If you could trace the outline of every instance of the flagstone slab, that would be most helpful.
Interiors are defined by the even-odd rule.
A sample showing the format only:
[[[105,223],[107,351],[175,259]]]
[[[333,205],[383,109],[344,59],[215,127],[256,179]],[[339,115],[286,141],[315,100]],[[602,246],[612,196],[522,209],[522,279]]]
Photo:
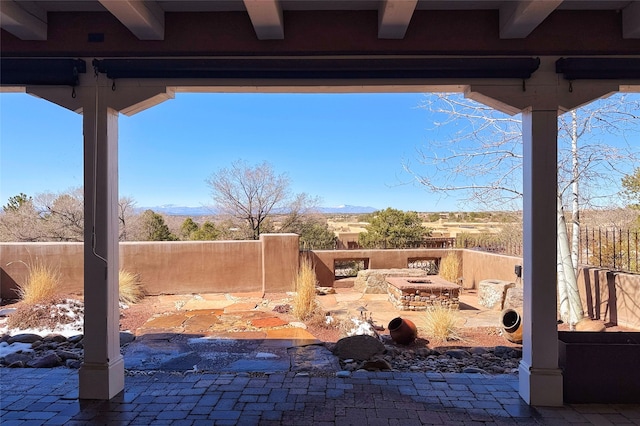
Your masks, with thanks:
[[[305,329],[294,327],[266,330],[267,340],[263,344],[264,346],[285,347],[290,347],[311,344],[322,343]]]
[[[268,335],[262,331],[243,331],[231,332],[217,331],[213,331],[208,333],[209,338],[225,339],[244,340],[258,340],[265,339]]]
[[[224,308],[224,313],[234,312],[247,311],[251,311],[257,307],[257,303],[251,302],[245,302],[241,303],[235,303]]]
[[[346,302],[355,301],[359,300],[363,298],[363,294],[358,292],[353,292],[349,293],[337,293],[334,295],[336,302]],[[325,298],[326,297],[320,297],[321,300]]]
[[[223,314],[225,310],[221,309],[200,309],[196,310],[189,310],[184,312],[185,316],[189,318],[196,316],[219,316]]]
[[[288,324],[288,322],[277,317],[266,317],[264,318],[260,318],[251,320],[250,322],[254,327],[263,328],[270,328],[283,326]]]
[[[212,314],[208,315],[197,315],[189,318],[185,321],[183,325],[184,331],[186,333],[203,332],[208,331],[211,327],[220,322],[219,316]]]
[[[180,327],[186,321],[187,317],[184,313],[177,313],[179,314],[174,314],[156,317],[150,319],[144,324],[142,328],[170,329],[174,329]]]
[[[263,294],[260,290],[260,292],[248,292],[232,293],[228,293],[228,295],[232,298],[248,298],[259,299],[261,302],[263,298]]]
[[[183,305],[182,309],[186,310],[190,310],[213,309],[218,309],[223,310],[227,307],[234,304],[234,302],[225,298],[221,299],[192,298]]]

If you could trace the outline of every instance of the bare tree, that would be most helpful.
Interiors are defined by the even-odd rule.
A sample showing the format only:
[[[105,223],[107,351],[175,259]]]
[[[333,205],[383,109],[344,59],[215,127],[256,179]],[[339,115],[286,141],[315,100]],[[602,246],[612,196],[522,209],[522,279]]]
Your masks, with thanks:
[[[83,241],[84,225],[84,208],[83,191],[81,187],[77,187],[57,194],[47,192],[36,195],[35,200],[36,208],[39,212],[41,219],[40,225],[44,230],[47,240],[52,241],[70,241],[79,242]]]
[[[3,207],[3,211],[0,214],[0,241],[10,242],[14,241],[19,242],[31,242],[42,241],[42,236],[38,224],[40,218],[37,211],[34,206],[32,197],[28,197],[21,193],[19,196],[11,197],[7,205]]]
[[[212,174],[205,182],[211,187],[213,199],[219,212],[235,219],[247,225],[253,239],[258,239],[269,216],[278,213],[296,214],[298,207],[303,207],[305,203],[300,203],[295,201],[305,200],[305,195],[301,200],[300,195],[291,202],[290,189],[290,178],[285,174],[276,174],[271,165],[265,162],[252,167],[243,161],[237,160],[228,168],[223,168]]]
[[[407,161],[403,168],[431,191],[443,194],[455,192],[464,194],[463,201],[490,209],[520,209],[522,194],[522,156],[521,121],[519,116],[511,117],[458,95],[444,94],[431,94],[422,106],[436,117],[433,132],[455,126],[452,136],[443,141],[430,141],[430,147],[418,150],[419,171]],[[562,318],[573,325],[583,316],[576,280],[578,253],[580,209],[582,205],[594,206],[599,201],[611,199],[618,191],[605,192],[604,188],[616,188],[621,173],[638,158],[625,142],[612,147],[602,141],[602,135],[615,134],[624,142],[624,133],[634,130],[640,109],[640,100],[623,95],[617,95],[563,115],[559,118],[558,205],[558,276]],[[564,214],[564,200],[570,201],[572,216],[572,241],[570,245]]]
[[[8,203],[0,214],[0,241],[28,241],[32,242],[63,241],[82,242],[84,235],[84,196],[82,187],[68,189],[60,193],[46,192],[37,194],[32,198],[22,194],[10,198]],[[128,234],[136,234],[129,231],[135,228],[138,216],[135,212],[135,201],[131,198],[125,197],[119,200],[120,232],[120,240],[128,239]]]
[[[118,202],[119,222],[119,241],[128,241],[128,232],[131,227],[133,221],[136,216],[135,211],[136,202],[133,198],[129,197],[121,197]]]

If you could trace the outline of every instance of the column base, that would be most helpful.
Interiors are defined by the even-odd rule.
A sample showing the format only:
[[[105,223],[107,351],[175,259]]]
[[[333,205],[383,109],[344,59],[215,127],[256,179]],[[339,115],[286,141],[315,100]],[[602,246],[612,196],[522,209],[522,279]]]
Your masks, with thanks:
[[[551,369],[533,368],[521,360],[519,367],[519,393],[522,399],[528,404],[532,406],[563,406],[563,381],[562,372],[560,368]]]
[[[124,359],[120,357],[114,361],[107,364],[99,364],[83,363],[79,371],[79,399],[109,400],[124,390]]]

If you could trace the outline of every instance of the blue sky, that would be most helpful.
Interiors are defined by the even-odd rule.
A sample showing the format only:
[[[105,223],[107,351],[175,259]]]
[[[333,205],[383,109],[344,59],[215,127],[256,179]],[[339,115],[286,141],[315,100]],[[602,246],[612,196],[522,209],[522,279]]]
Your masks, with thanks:
[[[204,181],[214,172],[240,159],[253,166],[267,160],[276,173],[289,175],[292,193],[304,192],[321,200],[321,206],[332,207],[347,204],[382,209],[389,207],[404,210],[425,211],[479,210],[479,206],[465,206],[457,201],[465,194],[438,195],[430,193],[422,186],[416,184],[402,166],[409,161],[415,167],[418,149],[432,149],[429,141],[446,141],[451,132],[459,131],[462,124],[458,123],[448,128],[434,128],[434,117],[425,109],[420,107],[426,96],[420,93],[391,94],[178,94],[174,98],[131,117],[121,115],[119,121],[119,152],[120,196],[132,197],[140,208],[170,204],[196,207],[212,205],[210,189]],[[26,94],[2,93],[0,98],[0,205],[5,204],[8,198],[21,192],[31,196],[44,192],[60,192],[83,185],[82,116]],[[606,139],[613,144],[631,143],[637,151],[638,131],[628,135],[628,140],[601,133],[593,136],[598,140]]]
[[[130,117],[119,117],[119,149],[120,195],[134,197],[139,207],[173,204],[185,206],[211,205],[210,190],[205,181],[213,172],[240,158],[252,165],[268,161],[277,173],[286,173],[291,179],[293,193],[304,192],[320,198],[322,206],[354,205],[422,211],[440,211],[457,209],[454,198],[430,194],[422,187],[410,182],[411,178],[402,168],[403,162],[415,156],[415,149],[425,142],[429,124],[426,110],[418,107],[424,95],[419,93],[405,94],[177,94],[176,98]],[[0,94],[1,152],[0,201],[3,205],[10,196],[23,192],[31,196],[45,191],[58,192],[82,185],[82,116],[27,94]]]

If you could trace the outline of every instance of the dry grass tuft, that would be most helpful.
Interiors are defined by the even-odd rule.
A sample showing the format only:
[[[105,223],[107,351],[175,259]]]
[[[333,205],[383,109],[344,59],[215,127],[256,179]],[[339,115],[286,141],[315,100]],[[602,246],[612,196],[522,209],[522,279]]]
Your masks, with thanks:
[[[425,329],[429,339],[433,342],[441,343],[453,340],[461,340],[461,336],[459,333],[460,328],[458,325],[458,311],[445,306],[436,306],[427,310],[425,314]]]
[[[123,269],[119,269],[119,301],[126,304],[134,304],[141,300],[145,295],[143,287],[139,276]]]
[[[318,328],[330,330],[335,329],[340,329],[342,325],[342,321],[340,319],[330,315],[320,309],[316,309],[305,321],[308,326]]]
[[[28,271],[26,279],[24,283],[18,284],[18,288],[17,292],[20,299],[27,305],[32,305],[48,303],[55,298],[58,292],[58,288],[61,278],[60,267],[55,267],[37,258],[34,262],[27,263],[21,262],[26,266]]]
[[[439,270],[439,275],[444,279],[450,282],[457,283],[459,278],[462,276],[462,265],[459,257],[457,253],[453,252],[449,252],[445,257],[441,259]]]
[[[316,300],[316,290],[317,280],[311,260],[305,258],[302,262],[295,280],[295,284],[296,294],[293,300],[293,308],[292,312],[295,317],[300,320],[305,320],[312,316],[318,309],[318,304]]]

